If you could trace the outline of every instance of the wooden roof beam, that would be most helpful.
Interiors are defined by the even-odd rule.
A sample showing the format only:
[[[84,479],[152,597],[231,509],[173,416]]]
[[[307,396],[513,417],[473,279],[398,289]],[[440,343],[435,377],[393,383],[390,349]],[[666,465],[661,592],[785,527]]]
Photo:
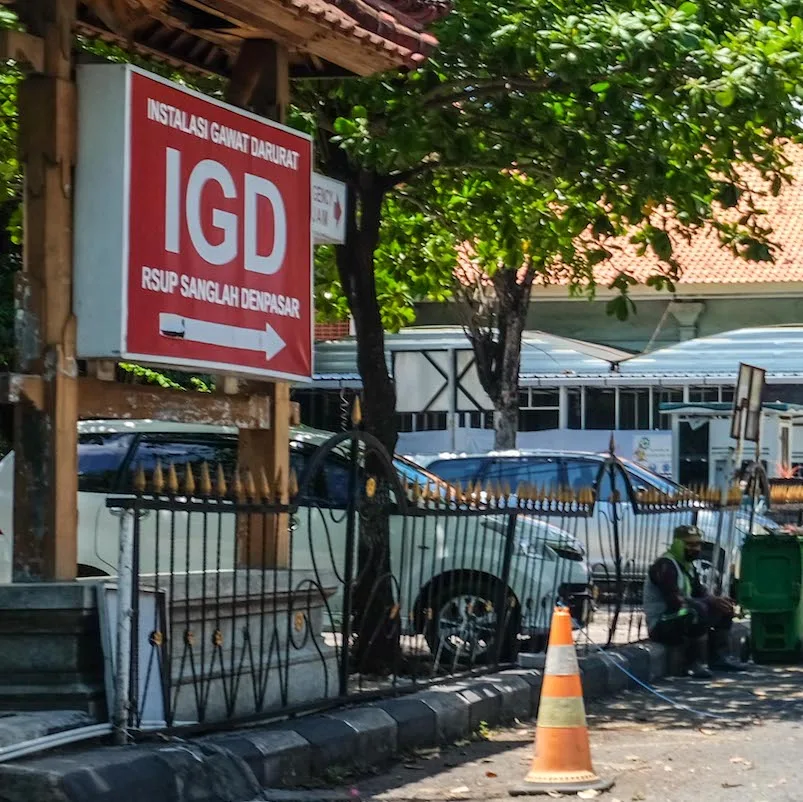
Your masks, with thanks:
[[[44,42],[41,38],[15,30],[2,30],[0,34],[0,61],[8,61],[12,60],[36,73],[44,72]]]
[[[289,70],[287,49],[280,43],[268,40],[249,39],[244,42],[232,70],[232,74],[226,93],[227,101],[240,107],[249,106],[253,108],[261,115],[280,122],[284,122],[289,101]]]

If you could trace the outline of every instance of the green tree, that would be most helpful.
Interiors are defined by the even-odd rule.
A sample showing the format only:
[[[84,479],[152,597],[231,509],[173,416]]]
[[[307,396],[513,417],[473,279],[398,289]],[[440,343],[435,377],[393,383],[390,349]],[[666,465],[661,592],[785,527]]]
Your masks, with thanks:
[[[703,0],[671,3],[658,0],[522,0],[515,5],[457,0],[451,14],[434,28],[441,49],[417,71],[368,79],[310,83],[296,88],[296,101],[317,130],[318,169],[347,183],[346,244],[335,249],[332,262],[320,264],[320,275],[338,279],[320,290],[334,305],[341,294],[355,322],[357,361],[364,388],[364,427],[392,451],[396,443],[396,392],[384,358],[384,321],[396,325],[402,317],[380,298],[380,290],[396,288],[395,297],[425,293],[432,284],[440,293],[454,271],[455,244],[470,240],[496,291],[496,321],[481,313],[471,334],[481,362],[480,377],[500,412],[501,443],[509,443],[515,432],[514,404],[523,316],[535,276],[566,269],[573,286],[593,285],[590,267],[605,257],[604,238],[631,229],[642,246],[658,253],[667,267],[652,283],[669,287],[675,272],[667,226],[690,231],[710,217],[717,197],[729,203],[745,192],[738,166],[752,164],[777,191],[783,179],[784,159],[778,138],[799,132],[803,30],[799,0]],[[361,540],[356,601],[359,609],[358,632],[379,632],[394,603],[386,528],[376,527]],[[759,215],[747,212],[741,220],[719,226],[724,243],[751,256],[769,254]],[[385,654],[366,652],[358,637],[357,658],[365,671],[389,665],[396,643],[387,637]],[[622,317],[629,309],[627,276],[613,282],[621,294],[611,310]],[[588,229],[600,247],[574,247],[576,237]],[[512,166],[527,178],[522,184],[510,180]],[[512,278],[526,262],[521,282]]]
[[[467,328],[479,355],[481,380],[500,413],[502,444],[514,437],[512,377],[518,368],[520,333],[532,283],[563,270],[573,287],[593,292],[592,266],[607,257],[606,238],[627,232],[661,258],[665,267],[650,283],[669,288],[677,274],[668,229],[687,234],[712,217],[716,201],[745,208],[742,218],[715,221],[724,245],[749,258],[769,258],[770,250],[759,204],[743,181],[743,164],[765,177],[770,191],[779,191],[786,166],[780,138],[799,133],[803,28],[799,2],[663,2],[578,0],[527,0],[514,6],[459,0],[452,14],[435,28],[442,48],[426,65],[410,74],[306,87],[296,97],[318,125],[321,169],[348,183],[347,242],[333,254],[337,280],[318,290],[336,306],[341,295],[354,318],[365,399],[365,426],[390,448],[396,444],[395,391],[384,362],[383,322],[397,323],[405,318],[379,297],[380,288],[397,287],[395,298],[425,294],[431,285],[441,294],[454,265],[454,245],[473,241],[478,265],[495,286],[496,322],[490,326],[487,310],[479,315],[483,325]],[[609,310],[621,318],[633,307],[627,294],[631,279],[620,275],[613,285],[621,293]],[[331,264],[321,265],[320,278],[336,276]],[[506,169],[515,166],[525,180],[515,181]],[[577,246],[577,237],[589,231],[590,241]],[[390,226],[382,210],[395,216]]]

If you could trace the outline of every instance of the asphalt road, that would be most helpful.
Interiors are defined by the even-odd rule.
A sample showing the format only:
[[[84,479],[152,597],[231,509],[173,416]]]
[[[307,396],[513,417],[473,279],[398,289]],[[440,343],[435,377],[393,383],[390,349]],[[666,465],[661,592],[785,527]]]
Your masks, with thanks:
[[[747,675],[724,677],[704,683],[681,680],[664,681],[658,689],[680,703],[723,717],[719,719],[702,718],[676,709],[645,691],[629,692],[609,701],[589,705],[588,716],[595,769],[600,774],[617,778],[613,790],[598,797],[602,802],[617,800],[676,802],[755,802],[803,799],[803,666],[770,668],[756,667]],[[419,753],[382,776],[336,782],[349,796],[375,802],[451,802],[508,799],[508,788],[524,779],[532,753],[534,727],[522,724],[513,728],[483,733],[484,739],[446,749]]]

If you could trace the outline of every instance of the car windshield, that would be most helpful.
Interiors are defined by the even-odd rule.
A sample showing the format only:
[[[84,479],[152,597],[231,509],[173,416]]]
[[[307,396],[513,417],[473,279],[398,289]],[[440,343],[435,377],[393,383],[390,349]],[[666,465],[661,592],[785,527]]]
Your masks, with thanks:
[[[628,472],[631,476],[631,482],[634,478],[656,488],[662,493],[668,495],[672,495],[677,493],[682,489],[681,486],[659,475],[652,472],[640,465],[629,460],[620,458],[620,460]]]
[[[406,479],[410,484],[417,483],[420,485],[435,484],[443,485],[448,484],[441,478],[402,457],[395,457],[393,461],[394,466],[402,479]]]

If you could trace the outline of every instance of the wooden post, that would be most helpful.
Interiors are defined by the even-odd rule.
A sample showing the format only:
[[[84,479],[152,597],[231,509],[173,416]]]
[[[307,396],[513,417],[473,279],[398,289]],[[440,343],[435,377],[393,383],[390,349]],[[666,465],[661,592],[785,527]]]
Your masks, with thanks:
[[[41,72],[26,76],[19,89],[19,151],[24,170],[24,262],[16,288],[17,323],[16,346],[18,370],[42,378],[41,405],[23,396],[15,409],[14,581],[70,580],[76,577],[77,549],[77,368],[75,356],[75,323],[72,313],[72,192],[76,145],[76,97],[73,77],[72,46],[76,0],[27,0],[19,9],[30,34],[43,40]]]
[[[226,94],[227,100],[236,105],[250,107],[258,114],[277,121],[284,121],[289,98],[289,76],[287,50],[281,44],[266,40],[246,40],[241,47]],[[248,382],[248,392],[269,394],[270,400],[270,427],[266,429],[239,429],[239,460],[241,469],[251,472],[258,486],[261,471],[265,471],[276,499],[284,503],[289,500],[289,430],[291,415],[289,383],[285,382],[264,383]],[[287,515],[263,517],[251,516],[251,521],[241,520],[238,525],[241,566],[254,568],[284,568],[290,565],[290,542]]]

